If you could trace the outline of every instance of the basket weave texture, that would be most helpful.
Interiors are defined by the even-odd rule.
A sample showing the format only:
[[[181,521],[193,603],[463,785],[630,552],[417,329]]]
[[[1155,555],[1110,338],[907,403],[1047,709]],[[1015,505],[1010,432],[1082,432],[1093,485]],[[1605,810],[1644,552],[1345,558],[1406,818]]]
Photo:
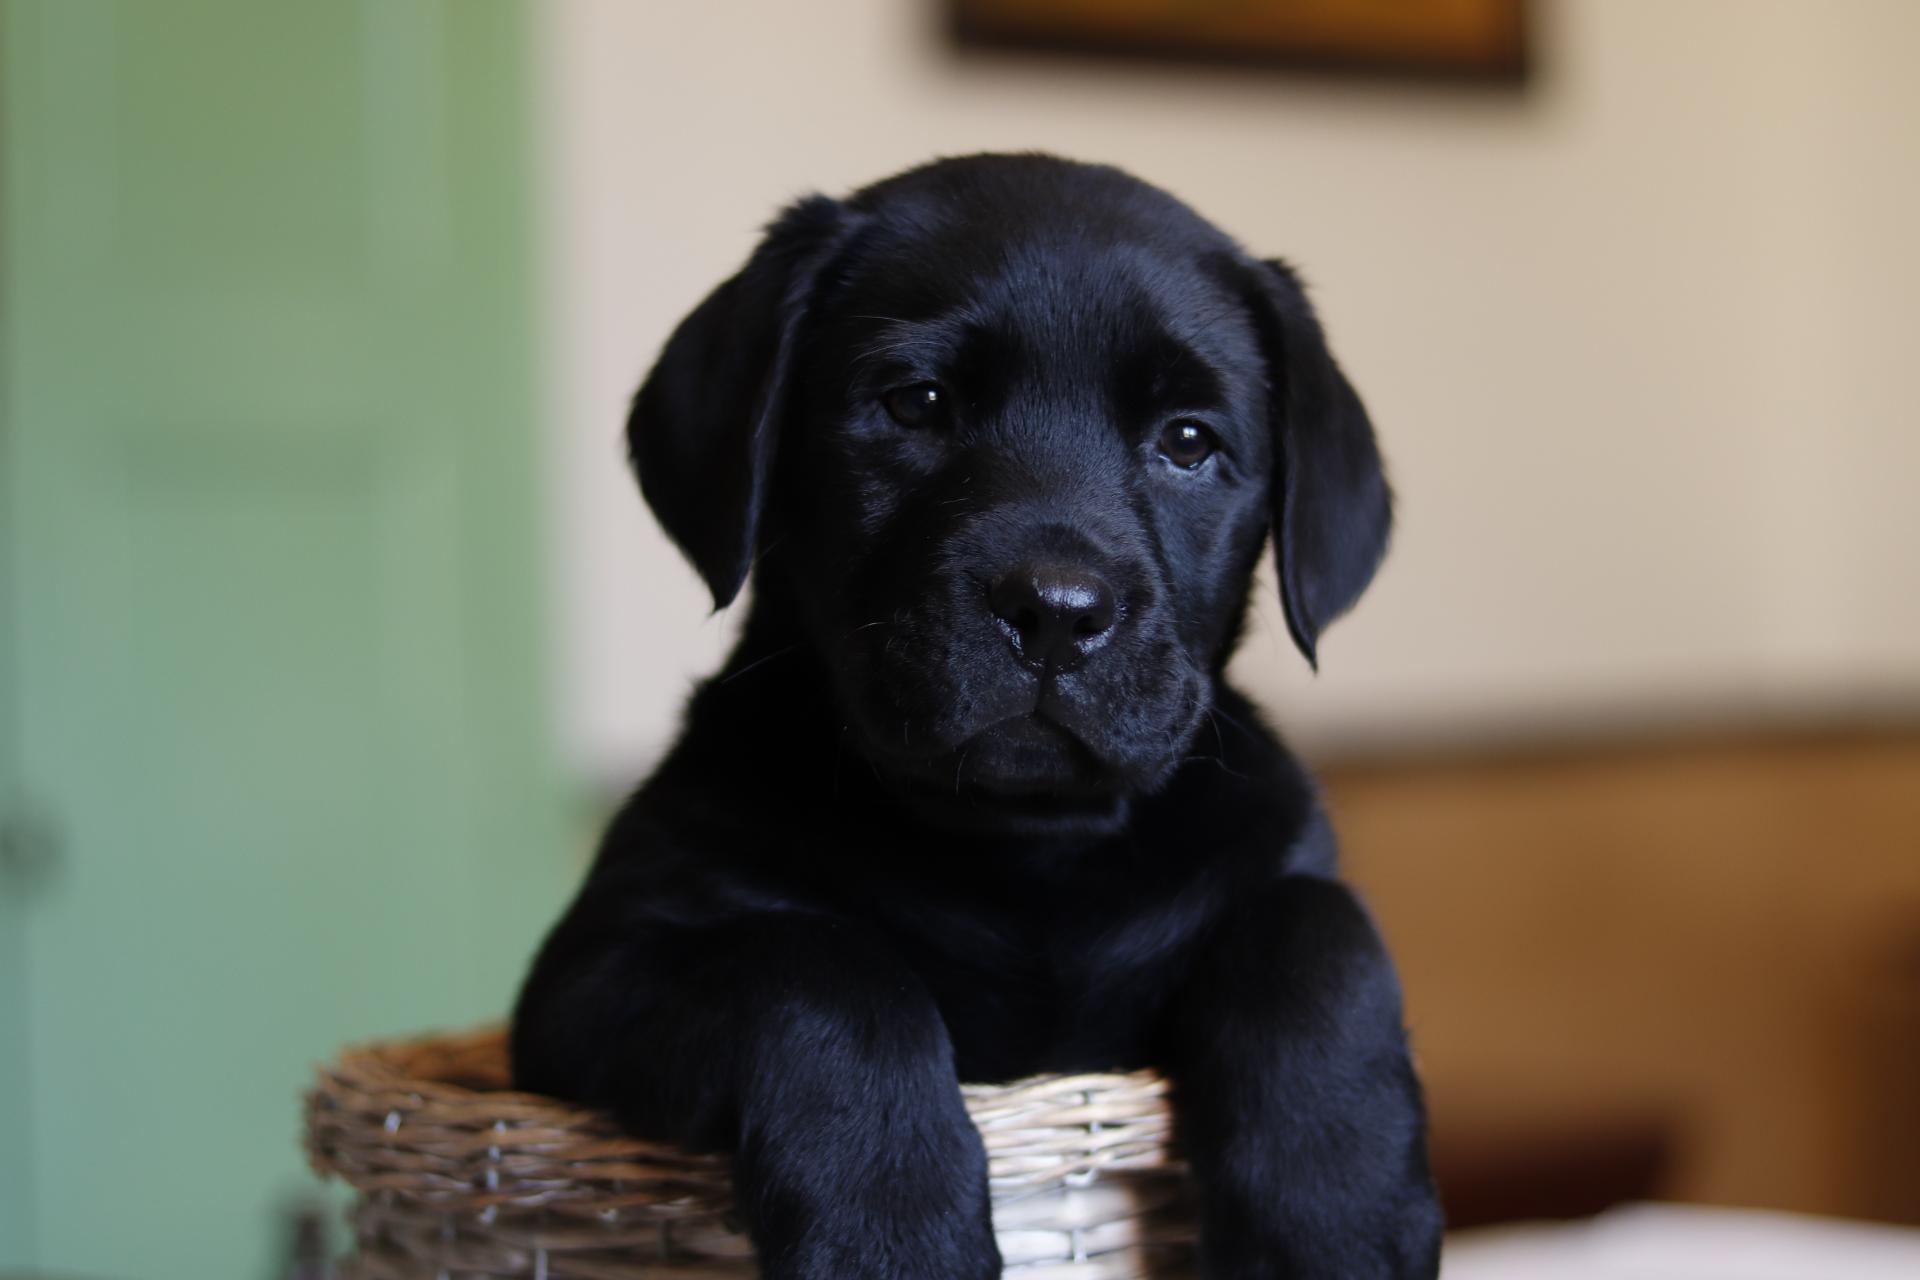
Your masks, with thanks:
[[[541,1280],[739,1280],[759,1274],[735,1216],[726,1160],[629,1137],[602,1113],[510,1089],[504,1033],[491,1029],[361,1046],[321,1069],[306,1102],[307,1150],[316,1171],[341,1178],[358,1191],[352,1211],[357,1244],[345,1274],[365,1280],[468,1280],[525,1276]],[[1193,1274],[1197,1230],[1188,1180],[1170,1145],[1172,1126],[1165,1080],[1145,1074],[1046,1076],[1002,1086],[965,1085],[965,1102],[986,1143],[995,1225],[1008,1276],[1024,1280],[1185,1280]]]

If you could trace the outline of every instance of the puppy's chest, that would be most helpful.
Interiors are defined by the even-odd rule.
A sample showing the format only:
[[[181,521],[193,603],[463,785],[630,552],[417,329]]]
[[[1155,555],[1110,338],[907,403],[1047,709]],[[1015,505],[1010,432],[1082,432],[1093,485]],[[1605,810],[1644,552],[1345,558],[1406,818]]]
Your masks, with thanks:
[[[1154,1026],[1164,1001],[1168,967],[1125,945],[1126,930],[1107,920],[1080,918],[1070,913],[979,911],[950,917],[930,929],[925,922],[901,937],[902,949],[928,982],[947,1022],[963,1079],[1006,1079],[1044,1071],[1074,1071],[1143,1065],[1151,1059]]]

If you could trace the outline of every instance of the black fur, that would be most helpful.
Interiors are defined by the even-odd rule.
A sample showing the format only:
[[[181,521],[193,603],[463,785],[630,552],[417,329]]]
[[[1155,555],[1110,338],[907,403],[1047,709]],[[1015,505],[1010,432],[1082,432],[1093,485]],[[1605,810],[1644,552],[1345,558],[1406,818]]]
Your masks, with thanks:
[[[1441,1223],[1428,1176],[1421,1094],[1407,1058],[1396,976],[1366,913],[1335,876],[1335,847],[1308,776],[1223,677],[1263,538],[1275,529],[1287,619],[1310,660],[1323,628],[1364,590],[1387,541],[1388,495],[1369,423],[1290,270],[1253,259],[1176,200],[1117,171],[1034,156],[981,156],[927,165],[838,202],[815,196],[780,216],[749,263],[680,325],[634,404],[629,438],[647,500],[724,606],[752,571],[754,598],[738,649],[693,698],[680,742],[614,821],[588,882],[541,952],[517,1009],[513,1054],[521,1085],[609,1107],[636,1133],[732,1154],[745,1217],[769,1278],[979,1280],[998,1275],[980,1144],[961,1105],[958,1081],[1154,1065],[1174,1079],[1182,1142],[1202,1192],[1207,1277],[1432,1277]],[[1115,620],[1042,661],[990,597],[997,583],[1038,563],[1110,588]],[[1205,424],[1219,450],[1190,472],[1160,452],[1161,430],[1177,419]],[[888,414],[889,391],[938,383],[945,413],[907,427]]]

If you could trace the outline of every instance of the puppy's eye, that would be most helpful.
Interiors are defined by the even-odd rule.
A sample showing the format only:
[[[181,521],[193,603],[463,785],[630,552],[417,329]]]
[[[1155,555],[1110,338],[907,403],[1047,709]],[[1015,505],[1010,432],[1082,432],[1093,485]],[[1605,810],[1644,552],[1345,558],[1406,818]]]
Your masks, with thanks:
[[[1159,441],[1159,450],[1169,461],[1186,470],[1195,470],[1215,452],[1218,442],[1212,431],[1202,424],[1192,419],[1178,419],[1165,426]]]
[[[947,410],[947,396],[941,387],[931,383],[921,383],[894,389],[882,397],[883,406],[896,424],[909,428],[926,428],[938,425],[944,420]]]

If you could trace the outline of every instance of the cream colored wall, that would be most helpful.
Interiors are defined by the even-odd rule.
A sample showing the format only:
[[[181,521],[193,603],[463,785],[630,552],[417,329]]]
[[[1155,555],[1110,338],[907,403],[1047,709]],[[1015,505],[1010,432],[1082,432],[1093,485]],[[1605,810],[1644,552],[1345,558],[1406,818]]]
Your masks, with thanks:
[[[562,737],[578,766],[601,778],[636,770],[660,745],[691,677],[714,665],[729,634],[630,489],[617,440],[625,400],[674,322],[749,252],[757,227],[780,202],[815,188],[835,193],[940,153],[1035,148],[1117,163],[1175,191],[1257,250],[1294,259],[1312,283],[1338,352],[1374,411],[1401,498],[1398,542],[1371,595],[1323,643],[1323,675],[1307,679],[1268,595],[1236,670],[1297,739],[1317,748],[1536,729],[1920,709],[1920,439],[1910,369],[1920,350],[1920,78],[1910,73],[1920,20],[1914,0],[1574,0],[1541,4],[1540,73],[1524,95],[1047,60],[954,58],[939,40],[936,4],[881,0],[678,4],[568,0],[542,7],[556,538]]]

